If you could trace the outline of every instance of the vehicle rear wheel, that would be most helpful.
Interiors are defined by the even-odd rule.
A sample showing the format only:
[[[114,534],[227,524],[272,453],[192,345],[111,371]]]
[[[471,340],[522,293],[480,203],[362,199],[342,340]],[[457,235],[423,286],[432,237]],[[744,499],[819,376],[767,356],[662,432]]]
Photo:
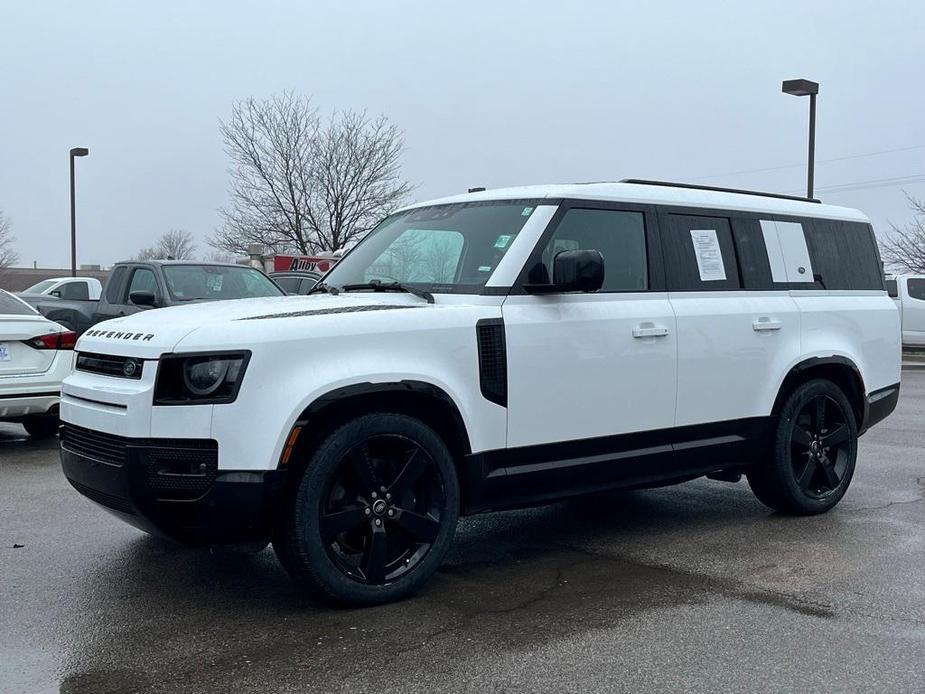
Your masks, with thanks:
[[[458,517],[459,489],[451,454],[438,435],[419,420],[400,414],[371,414],[358,417],[335,430],[312,452],[273,543],[281,562],[297,582],[316,588],[338,601],[351,604],[375,604],[400,599],[418,590],[438,568],[452,542]]]
[[[60,425],[59,418],[53,415],[33,415],[24,419],[22,423],[28,434],[33,438],[42,439],[52,437],[57,434]]]
[[[810,515],[827,512],[839,502],[847,490],[855,469],[857,449],[857,427],[852,407],[842,390],[829,380],[816,379],[800,385],[788,398],[779,416],[772,458],[769,462],[748,472],[749,483],[758,500],[775,510],[796,515]]]

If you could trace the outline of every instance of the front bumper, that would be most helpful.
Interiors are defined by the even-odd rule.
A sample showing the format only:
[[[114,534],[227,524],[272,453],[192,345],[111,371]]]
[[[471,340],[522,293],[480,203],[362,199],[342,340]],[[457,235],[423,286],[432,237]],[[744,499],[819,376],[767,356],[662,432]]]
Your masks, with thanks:
[[[127,438],[66,424],[61,428],[61,460],[65,476],[78,491],[124,521],[149,533],[166,536],[186,544],[211,545],[262,542],[270,537],[276,521],[285,481],[286,471],[229,471],[217,469],[218,448],[215,441],[204,439],[147,439]]]

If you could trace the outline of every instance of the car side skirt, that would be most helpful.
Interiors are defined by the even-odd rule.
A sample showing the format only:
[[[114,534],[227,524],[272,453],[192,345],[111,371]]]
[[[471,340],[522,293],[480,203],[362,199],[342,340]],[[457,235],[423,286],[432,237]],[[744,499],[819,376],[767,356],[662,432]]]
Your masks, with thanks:
[[[465,465],[466,475],[463,514],[534,505],[580,494],[611,489],[648,487],[683,481],[724,469],[750,466],[766,460],[771,450],[777,417],[757,417],[634,433],[481,452],[466,457]]]

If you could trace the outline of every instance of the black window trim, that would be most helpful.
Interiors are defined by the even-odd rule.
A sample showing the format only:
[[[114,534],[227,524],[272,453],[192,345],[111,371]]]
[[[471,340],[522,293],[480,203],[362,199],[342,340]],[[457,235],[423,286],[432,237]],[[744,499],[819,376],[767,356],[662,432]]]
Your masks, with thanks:
[[[528,274],[537,262],[541,262],[542,253],[564,216],[572,209],[600,210],[642,213],[645,231],[647,283],[647,289],[615,290],[599,290],[590,294],[636,294],[666,291],[661,246],[658,231],[656,205],[623,202],[577,199],[563,199],[533,248],[512,287],[496,293],[511,295],[531,295],[524,287],[529,281]],[[545,297],[573,294],[552,292],[541,295]]]

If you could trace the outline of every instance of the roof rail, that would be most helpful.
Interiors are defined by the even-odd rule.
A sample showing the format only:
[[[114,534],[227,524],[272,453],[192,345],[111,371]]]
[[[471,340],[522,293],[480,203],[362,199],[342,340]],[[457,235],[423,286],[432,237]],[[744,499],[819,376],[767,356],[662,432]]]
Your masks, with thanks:
[[[776,193],[702,185],[684,183],[638,179],[621,179],[621,183],[656,186],[731,193],[774,198],[815,203],[821,205],[820,199]]]

